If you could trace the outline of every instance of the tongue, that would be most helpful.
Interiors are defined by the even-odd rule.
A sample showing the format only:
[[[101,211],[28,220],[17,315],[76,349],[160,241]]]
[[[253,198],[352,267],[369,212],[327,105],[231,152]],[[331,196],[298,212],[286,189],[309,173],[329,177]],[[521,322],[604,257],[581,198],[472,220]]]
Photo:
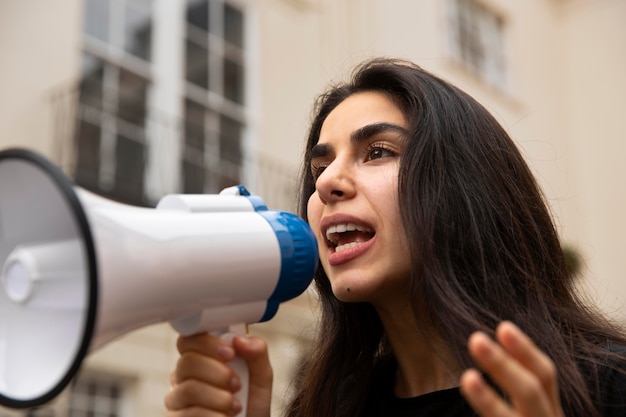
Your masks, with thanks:
[[[347,232],[341,233],[338,241],[336,246],[339,246],[354,242],[359,243],[369,240],[373,236],[369,233],[357,231],[351,231]]]

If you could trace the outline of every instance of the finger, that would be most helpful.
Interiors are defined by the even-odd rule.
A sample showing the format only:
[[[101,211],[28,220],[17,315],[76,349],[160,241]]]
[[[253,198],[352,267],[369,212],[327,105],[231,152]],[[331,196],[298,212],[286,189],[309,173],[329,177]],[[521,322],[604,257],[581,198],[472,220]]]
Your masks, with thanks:
[[[174,374],[174,383],[179,383],[185,380],[192,379],[196,380],[225,389],[235,391],[240,387],[239,379],[229,367],[224,363],[217,359],[199,354],[193,351],[189,351],[181,355],[178,360]]]
[[[225,361],[231,360],[235,355],[234,349],[232,347],[228,342],[217,336],[206,333],[201,333],[190,336],[180,336],[177,341],[177,348],[180,354],[187,352],[195,352]]]
[[[496,330],[496,336],[501,345],[505,348],[508,353],[539,379],[545,391],[549,394],[551,403],[560,407],[557,371],[553,361],[542,351],[538,348],[530,338],[511,322],[505,321],[500,324]]]
[[[186,380],[175,385],[165,398],[165,405],[168,410],[173,411],[177,411],[189,409],[204,409],[228,415],[237,413],[242,409],[242,405],[232,392],[208,385],[196,380]]]
[[[272,384],[273,374],[269,359],[269,355],[266,343],[262,339],[255,337],[236,337],[233,341],[233,346],[237,353],[237,355],[246,361],[248,365],[251,381],[258,385],[268,386]]]
[[[474,369],[468,369],[461,376],[461,385],[460,390],[472,408],[482,417],[512,417],[517,415],[510,405],[491,388],[487,385],[478,371]]]
[[[540,416],[553,414],[554,407],[551,401],[550,393],[546,392],[539,379],[485,334],[481,332],[477,332],[470,336],[468,346],[470,353],[474,359],[508,395],[515,408],[524,416]]]
[[[245,360],[247,364],[249,372],[249,376],[248,415],[269,415],[269,406],[271,402],[273,374],[272,368],[269,359],[269,355],[266,343],[262,339],[255,337],[234,337],[233,344],[238,356]]]

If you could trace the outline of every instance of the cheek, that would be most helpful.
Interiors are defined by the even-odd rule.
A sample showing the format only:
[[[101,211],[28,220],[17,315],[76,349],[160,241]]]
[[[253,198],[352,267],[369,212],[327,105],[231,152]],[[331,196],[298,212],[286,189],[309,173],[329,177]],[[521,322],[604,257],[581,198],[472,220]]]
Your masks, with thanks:
[[[399,164],[389,164],[389,166],[384,166],[381,170],[374,172],[367,182],[370,192],[378,196],[380,200],[393,204],[397,204],[399,176]]]
[[[308,222],[315,235],[318,236],[320,228],[319,229],[322,205],[322,204],[316,192],[309,197],[307,208],[307,214]]]
[[[391,177],[382,182],[374,194],[377,198],[378,204],[382,211],[387,214],[387,218],[396,223],[399,216],[398,185],[397,177]]]
[[[321,235],[320,226],[323,205],[315,192],[308,200],[307,209],[307,213],[308,223],[317,241],[319,257],[323,265],[325,264],[325,260],[326,254],[324,240],[325,238]]]

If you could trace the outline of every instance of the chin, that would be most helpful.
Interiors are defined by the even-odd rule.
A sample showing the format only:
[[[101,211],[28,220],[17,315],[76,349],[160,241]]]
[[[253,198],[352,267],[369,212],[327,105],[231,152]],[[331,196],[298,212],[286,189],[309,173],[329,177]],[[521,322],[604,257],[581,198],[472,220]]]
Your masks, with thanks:
[[[356,286],[347,284],[349,285],[341,284],[343,285],[333,285],[332,287],[333,293],[338,300],[344,302],[367,302],[368,300],[364,296],[363,291]]]

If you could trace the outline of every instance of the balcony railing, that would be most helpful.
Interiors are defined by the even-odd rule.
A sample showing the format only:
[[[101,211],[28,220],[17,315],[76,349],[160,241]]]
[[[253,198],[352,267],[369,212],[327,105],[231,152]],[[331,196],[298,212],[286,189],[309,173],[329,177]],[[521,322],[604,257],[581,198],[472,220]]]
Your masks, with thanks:
[[[230,161],[220,155],[219,150],[212,151],[207,138],[200,141],[202,148],[195,147],[185,140],[185,121],[149,112],[141,126],[130,121],[124,114],[111,114],[102,109],[81,102],[78,89],[74,87],[63,89],[52,98],[54,160],[76,184],[110,198],[136,205],[153,206],[163,195],[171,193],[197,192],[214,193],[227,186],[242,182],[253,192],[261,196],[270,208],[291,211],[296,211],[296,198],[298,167],[286,164],[279,157],[267,152],[251,155],[242,151],[238,161]]]

